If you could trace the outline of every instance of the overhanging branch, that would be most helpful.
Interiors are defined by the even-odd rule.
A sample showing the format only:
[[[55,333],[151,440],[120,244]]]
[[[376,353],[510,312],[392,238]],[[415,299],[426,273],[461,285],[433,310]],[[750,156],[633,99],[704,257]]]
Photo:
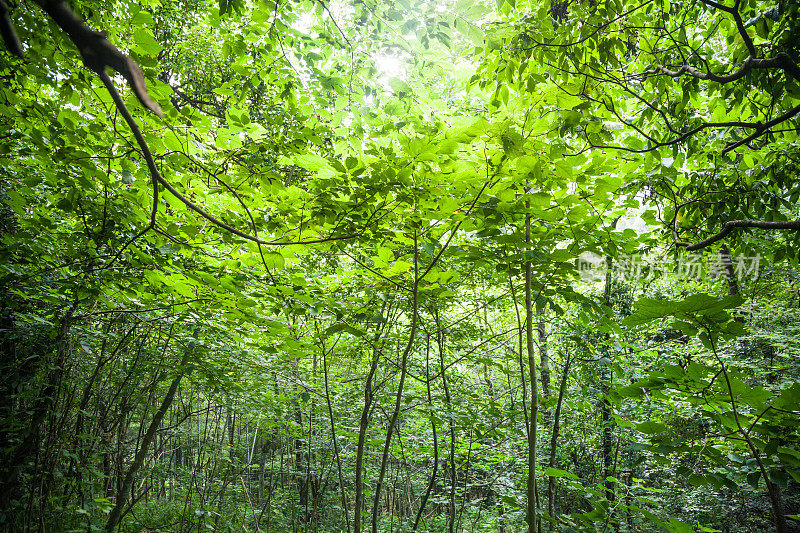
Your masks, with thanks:
[[[10,18],[9,9],[4,0],[0,0],[0,34],[8,50],[20,58],[24,58],[24,53],[21,42],[20,42]]]
[[[160,116],[164,116],[160,106],[148,93],[143,73],[138,64],[108,41],[104,32],[94,30],[76,15],[65,0],[34,0],[67,35],[80,52],[85,66],[102,77],[107,66],[125,78],[133,92],[145,108]],[[0,0],[0,33],[7,49],[22,59],[24,52],[10,18],[8,7],[4,0]]]
[[[787,229],[789,230],[800,231],[800,219],[792,221],[772,222],[768,221],[748,220],[740,220],[728,221],[723,227],[721,231],[704,240],[694,244],[686,242],[675,242],[676,246],[684,247],[689,251],[694,251],[702,249],[723,239],[729,235],[734,229],[741,228],[753,228],[773,230],[782,230]]]

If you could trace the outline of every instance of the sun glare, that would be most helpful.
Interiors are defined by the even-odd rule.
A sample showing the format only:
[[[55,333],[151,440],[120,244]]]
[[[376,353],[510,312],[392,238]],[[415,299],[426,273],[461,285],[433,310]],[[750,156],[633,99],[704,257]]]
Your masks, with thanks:
[[[377,71],[377,79],[382,86],[388,91],[392,91],[390,80],[394,78],[398,78],[403,80],[407,80],[408,74],[408,63],[407,59],[399,55],[393,51],[385,51],[373,56],[374,65]]]

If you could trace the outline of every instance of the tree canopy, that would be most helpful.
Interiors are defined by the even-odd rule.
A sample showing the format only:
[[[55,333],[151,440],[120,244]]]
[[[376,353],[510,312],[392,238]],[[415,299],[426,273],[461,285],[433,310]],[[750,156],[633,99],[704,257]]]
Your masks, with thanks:
[[[13,531],[537,531],[792,531],[800,527],[800,186],[800,20],[797,0],[516,1],[322,0],[0,0],[0,237],[0,527]]]

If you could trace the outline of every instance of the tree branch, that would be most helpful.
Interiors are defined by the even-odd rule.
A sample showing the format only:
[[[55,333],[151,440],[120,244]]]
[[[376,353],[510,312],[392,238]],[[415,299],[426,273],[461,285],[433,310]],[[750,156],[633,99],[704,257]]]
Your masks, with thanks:
[[[800,231],[800,219],[792,221],[772,222],[768,221],[748,220],[737,220],[729,221],[724,225],[722,230],[714,235],[704,240],[694,244],[683,242],[675,242],[676,246],[684,247],[689,251],[694,251],[702,249],[725,238],[736,228],[753,228],[773,230],[790,229],[788,230]]]
[[[315,239],[292,241],[267,241],[244,232],[220,220],[197,205],[174,188],[161,174],[156,166],[148,145],[130,112],[105,71],[100,73],[100,77],[110,94],[115,105],[133,133],[135,139],[141,150],[151,176],[154,181],[154,214],[157,200],[157,192],[156,182],[161,185],[180,201],[188,208],[218,227],[223,229],[243,239],[262,245],[279,246],[297,244],[313,244],[354,238],[361,235],[365,229],[361,233]],[[153,227],[149,225],[146,231]]]
[[[722,11],[729,14],[733,17],[739,32],[748,50],[751,57],[756,57],[756,50],[753,42],[746,30],[739,11],[740,0],[737,0],[732,8],[712,0],[702,0],[706,5]]]
[[[81,54],[85,66],[99,75],[105,74],[105,67],[110,67],[125,78],[136,96],[145,108],[160,116],[164,116],[160,106],[147,92],[144,76],[138,64],[128,56],[124,54],[106,39],[105,33],[94,30],[88,26],[74,13],[66,2],[62,0],[34,0],[68,36],[78,49]],[[0,12],[5,19],[4,8],[0,6]],[[3,33],[4,39],[8,47],[8,41]]]
[[[781,115],[759,126],[756,131],[747,137],[729,145],[721,152],[724,154],[741,146],[749,143],[769,131],[773,127],[799,114],[800,112],[800,105],[798,105]]]
[[[14,27],[10,19],[8,6],[4,0],[0,0],[0,33],[7,49],[12,53],[18,56],[19,58],[24,59],[24,54],[21,43],[17,35]]]
[[[718,74],[711,72],[702,72],[689,65],[683,65],[677,70],[672,70],[660,64],[656,66],[656,70],[671,77],[676,78],[686,74],[699,79],[707,81],[713,81],[722,84],[733,82],[742,78],[752,70],[757,69],[781,69],[789,76],[800,81],[800,67],[784,52],[779,52],[774,58],[760,58],[748,57],[738,70],[729,74]],[[645,75],[654,73],[655,71],[645,71]]]

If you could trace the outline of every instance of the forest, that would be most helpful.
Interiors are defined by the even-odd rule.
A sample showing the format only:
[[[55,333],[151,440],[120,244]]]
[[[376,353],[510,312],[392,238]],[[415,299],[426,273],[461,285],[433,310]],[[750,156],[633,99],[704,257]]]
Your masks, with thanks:
[[[800,0],[0,0],[0,532],[288,532],[297,533],[800,532]]]

